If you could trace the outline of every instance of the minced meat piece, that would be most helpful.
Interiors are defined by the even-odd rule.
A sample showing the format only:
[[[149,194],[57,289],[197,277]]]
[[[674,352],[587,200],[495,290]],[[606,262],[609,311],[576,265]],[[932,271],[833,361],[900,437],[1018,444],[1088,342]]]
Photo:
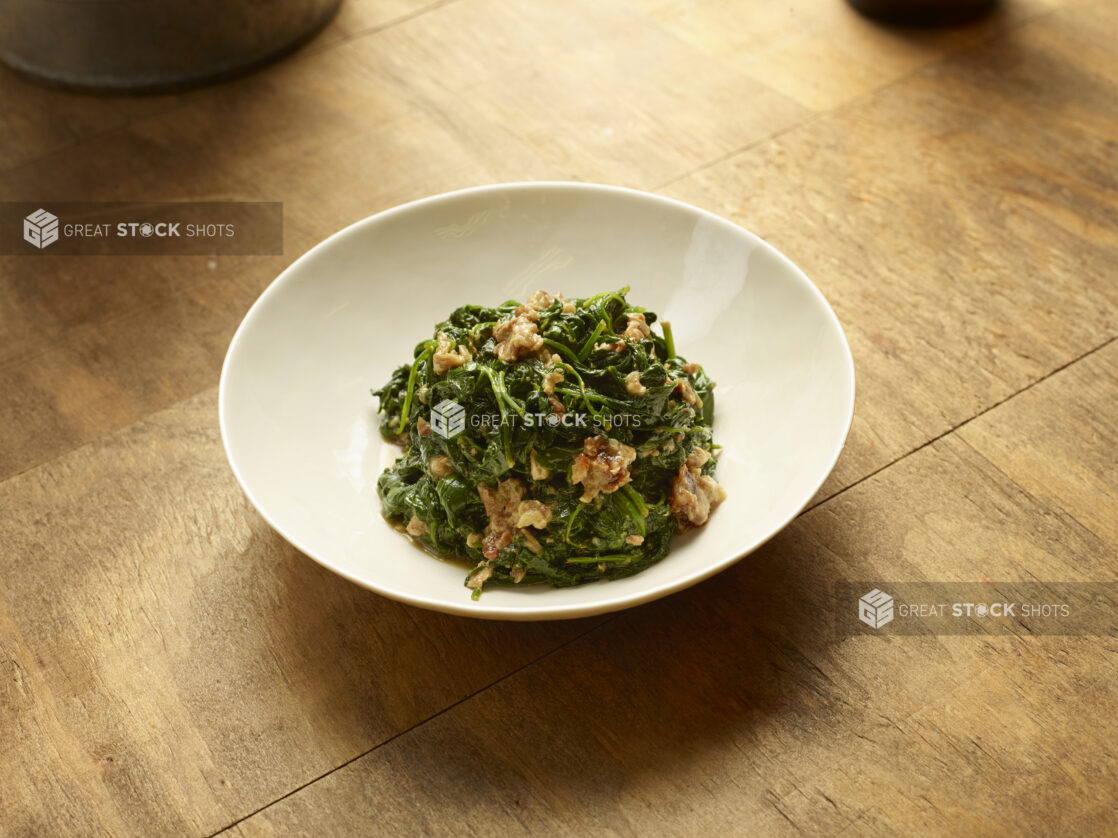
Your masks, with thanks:
[[[679,391],[682,397],[686,402],[694,407],[701,407],[702,401],[698,396],[690,382],[687,379],[681,378],[675,381],[676,387]]]
[[[685,463],[689,469],[699,470],[711,459],[711,454],[699,446],[695,446],[693,450],[689,455]]]
[[[483,503],[489,522],[485,528],[482,552],[488,559],[493,559],[511,542],[517,525],[519,505],[523,497],[525,489],[521,481],[515,477],[499,482],[495,490],[483,484],[478,484],[478,491]]]
[[[544,290],[536,290],[523,305],[517,308],[516,313],[519,314],[529,310],[539,311],[549,308],[553,303],[555,298]]]
[[[517,531],[519,535],[523,538],[524,544],[527,549],[535,555],[539,555],[542,551],[542,546],[529,529],[523,528]]]
[[[450,459],[445,455],[437,455],[429,461],[428,466],[433,479],[437,482],[441,479],[453,473],[454,469]]]
[[[551,475],[551,470],[538,463],[535,450],[530,451],[529,461],[530,475],[533,480],[538,481],[547,480]]]
[[[537,500],[525,500],[520,502],[517,511],[517,517],[516,526],[521,528],[530,526],[539,529],[545,529],[551,521],[553,511],[548,506]]]
[[[712,510],[726,498],[726,492],[713,478],[701,474],[698,469],[689,467],[685,464],[679,468],[677,475],[672,478],[670,505],[682,530],[690,526],[700,526],[706,523]]]
[[[432,358],[434,371],[438,376],[449,369],[461,366],[473,359],[468,347],[460,344],[456,352],[452,342],[448,336],[440,332],[437,336],[437,348]]]
[[[595,345],[594,349],[596,350],[620,352],[626,349],[625,341],[619,340],[614,342],[604,342]]]
[[[532,309],[525,311],[495,325],[492,332],[496,344],[495,353],[502,361],[511,363],[517,360],[523,355],[538,351],[544,344],[537,327],[538,313]]]
[[[556,385],[563,382],[565,380],[561,371],[557,370],[553,370],[544,376],[541,389],[546,394],[552,394]]]
[[[597,436],[585,439],[583,452],[575,456],[571,476],[571,483],[581,483],[584,490],[580,500],[584,502],[590,502],[603,493],[612,493],[632,480],[628,468],[636,458],[636,452],[633,448],[618,441],[604,436]]]
[[[480,589],[488,579],[493,575],[493,567],[487,563],[481,563],[472,572],[466,583],[466,587],[475,590]]]
[[[629,394],[639,396],[646,394],[647,390],[645,386],[641,383],[639,371],[635,370],[626,375],[625,380],[626,389]]]
[[[621,335],[629,340],[638,341],[650,336],[651,332],[650,328],[643,313],[633,312],[626,315],[628,322],[626,330]]]

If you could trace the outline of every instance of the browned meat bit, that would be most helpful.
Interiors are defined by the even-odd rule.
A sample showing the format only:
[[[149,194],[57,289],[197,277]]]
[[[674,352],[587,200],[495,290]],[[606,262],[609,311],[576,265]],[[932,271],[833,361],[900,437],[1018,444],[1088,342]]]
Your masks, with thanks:
[[[562,303],[562,314],[568,314],[576,311],[576,306],[573,302],[569,301],[560,293],[557,296]]]
[[[431,475],[436,482],[453,473],[454,469],[450,459],[445,455],[438,455],[430,459],[428,464]]]
[[[542,551],[542,547],[534,535],[527,529],[519,529],[517,532],[522,538],[527,549],[535,555],[539,555]]]
[[[595,345],[594,350],[601,350],[619,352],[623,351],[626,347],[625,341],[619,340],[614,342],[604,342]]]
[[[566,412],[564,404],[555,396],[551,394],[548,394],[548,402],[552,409],[556,415],[562,417]]]
[[[431,434],[431,430],[430,424],[422,417],[417,418],[417,429],[420,436],[426,436]]]
[[[712,510],[726,498],[726,492],[713,478],[701,474],[700,468],[711,456],[701,448],[696,448],[672,480],[670,499],[670,505],[682,530],[690,526],[700,526],[706,523]]]
[[[700,369],[700,365],[693,362],[689,362],[684,364],[682,368],[687,374],[692,375],[696,374]]]
[[[518,313],[508,320],[498,322],[493,328],[492,335],[497,344],[495,350],[497,357],[506,362],[514,362],[522,356],[537,351],[543,347],[543,340],[539,333],[536,322],[539,316],[535,310],[525,309],[522,305],[517,311],[524,309],[523,313]]]
[[[621,335],[629,340],[638,341],[651,336],[651,331],[643,313],[633,312],[626,315],[628,322],[627,327]]]
[[[536,290],[529,298],[526,302],[515,310],[515,314],[522,314],[528,311],[537,311],[549,308],[553,303],[555,298],[548,293],[542,290]]]
[[[690,382],[686,379],[681,378],[675,380],[676,388],[680,393],[684,401],[696,408],[701,407],[702,401],[698,396]]]
[[[552,394],[556,385],[563,382],[565,380],[561,371],[557,370],[553,370],[545,375],[543,379],[542,390],[545,394]]]
[[[460,344],[456,352],[452,342],[448,336],[441,332],[437,335],[438,341],[436,350],[432,358],[434,371],[437,376],[449,369],[461,366],[468,362],[472,359],[472,355],[468,347]]]
[[[689,455],[686,461],[686,466],[690,469],[699,470],[711,459],[711,454],[697,445]]]
[[[520,502],[517,511],[517,517],[516,526],[521,528],[530,526],[539,529],[545,529],[551,521],[552,515],[552,509],[538,500],[525,500]]]
[[[629,394],[638,396],[643,395],[647,392],[646,387],[641,383],[639,371],[634,370],[626,375],[625,380],[626,389]]]
[[[590,502],[603,493],[612,493],[630,481],[629,465],[636,459],[636,451],[631,447],[604,436],[588,437],[584,442],[584,451],[574,457],[571,478],[572,483],[582,483],[584,491],[580,501]]]
[[[524,486],[518,478],[511,478],[498,483],[496,490],[479,483],[478,491],[489,519],[484,534],[482,551],[486,558],[493,559],[511,542],[517,525],[519,505],[524,495]]]
[[[531,450],[529,459],[530,475],[532,479],[538,481],[547,480],[551,475],[551,470],[539,464],[537,460],[535,450]]]
[[[472,572],[466,583],[466,587],[475,590],[481,588],[484,584],[493,574],[493,568],[487,563],[480,563]]]
[[[420,537],[428,532],[428,527],[426,523],[413,514],[406,527],[406,532],[413,537]]]
[[[638,534],[632,534],[625,538],[626,543],[635,546],[641,545],[645,541],[644,537]]]
[[[538,500],[523,500],[525,486],[517,477],[499,482],[495,490],[479,483],[478,490],[489,520],[481,540],[482,554],[492,561],[518,534],[524,538],[525,546],[537,556],[543,547],[527,527],[545,529],[550,522],[553,510]]]

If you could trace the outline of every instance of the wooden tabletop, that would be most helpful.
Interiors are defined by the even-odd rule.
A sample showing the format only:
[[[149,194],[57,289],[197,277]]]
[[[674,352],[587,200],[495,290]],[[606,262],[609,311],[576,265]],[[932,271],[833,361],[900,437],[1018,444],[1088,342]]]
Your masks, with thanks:
[[[179,257],[6,256],[0,264],[0,832],[8,835],[579,834],[1113,835],[1118,821],[1118,641],[1114,636],[837,636],[833,630],[834,584],[855,579],[1118,581],[1118,6],[1111,0],[1006,0],[994,17],[957,30],[904,32],[863,21],[840,0],[347,0],[337,20],[297,55],[246,78],[187,93],[139,97],[75,95],[0,74],[0,200],[282,200],[286,224],[283,256]],[[248,504],[226,463],[217,425],[216,382],[228,342],[249,305],[281,269],[324,236],[377,210],[451,188],[531,178],[600,181],[660,192],[727,216],[770,241],[801,266],[833,305],[852,346],[859,384],[853,429],[837,468],[809,509],[765,548],[700,586],[628,612],[571,622],[517,624],[464,620],[404,606],[347,583],[288,546]]]

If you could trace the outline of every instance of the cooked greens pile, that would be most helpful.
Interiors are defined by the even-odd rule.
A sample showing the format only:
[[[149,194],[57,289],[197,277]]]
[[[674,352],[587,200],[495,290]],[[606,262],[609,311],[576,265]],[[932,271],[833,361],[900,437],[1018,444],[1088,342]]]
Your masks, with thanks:
[[[628,288],[573,301],[538,291],[524,304],[512,300],[496,307],[462,305],[436,326],[433,337],[416,345],[412,364],[399,367],[379,391],[382,435],[403,445],[404,453],[377,481],[385,516],[437,554],[465,559],[471,564],[466,583],[479,596],[483,585],[542,582],[558,587],[635,574],[666,556],[676,531],[703,523],[725,494],[713,478],[713,383],[698,366],[676,356],[669,324],[663,322],[663,337],[651,332],[656,315],[626,302]]]

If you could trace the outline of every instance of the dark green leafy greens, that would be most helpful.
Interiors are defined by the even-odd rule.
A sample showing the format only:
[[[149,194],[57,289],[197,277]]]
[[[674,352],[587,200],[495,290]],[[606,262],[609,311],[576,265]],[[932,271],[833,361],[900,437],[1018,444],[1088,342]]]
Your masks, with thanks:
[[[626,289],[571,301],[538,291],[524,304],[512,300],[496,307],[462,305],[436,326],[433,337],[416,345],[412,364],[400,366],[378,391],[382,435],[403,445],[403,454],[377,481],[384,514],[433,552],[470,562],[467,584],[477,597],[484,585],[547,583],[558,587],[635,574],[668,555],[671,536],[684,527],[700,525],[725,494],[713,479],[713,383],[700,368],[675,354],[670,325],[662,323],[663,336],[650,331],[657,315],[627,303]]]

